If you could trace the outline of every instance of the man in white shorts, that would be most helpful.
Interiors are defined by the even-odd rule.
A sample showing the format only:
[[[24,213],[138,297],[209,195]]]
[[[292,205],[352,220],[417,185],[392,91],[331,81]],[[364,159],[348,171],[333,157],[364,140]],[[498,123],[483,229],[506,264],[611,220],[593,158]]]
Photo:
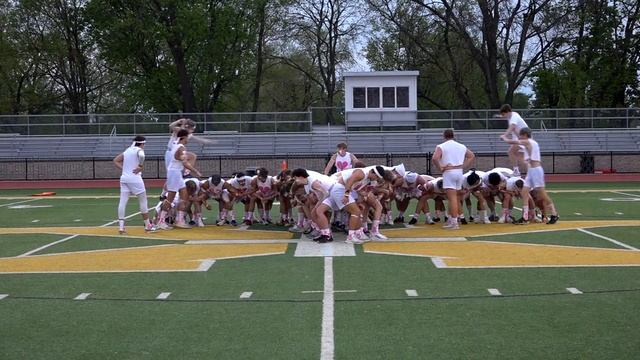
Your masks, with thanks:
[[[519,137],[519,133],[522,128],[528,128],[528,126],[519,113],[512,111],[510,104],[504,104],[500,109],[500,116],[504,119],[508,119],[508,127],[505,132],[501,137],[505,136],[512,140],[517,141]],[[508,150],[508,154],[513,170],[513,176],[520,176],[519,166],[524,163],[524,158],[523,156],[524,148],[519,145],[512,144]]]
[[[521,218],[514,223],[519,224],[524,224],[528,223],[529,213],[530,191],[535,189],[543,200],[545,211],[551,215],[547,224],[555,224],[559,218],[552,202],[545,190],[545,186],[544,171],[541,164],[541,157],[539,144],[531,138],[531,129],[527,128],[522,128],[519,134],[519,140],[510,140],[505,134],[500,137],[506,142],[513,145],[522,145],[525,149],[524,157],[528,164],[528,168],[521,194],[523,202],[523,213]]]
[[[446,129],[443,134],[445,142],[437,145],[432,158],[432,161],[436,168],[442,170],[443,186],[447,194],[448,206],[450,215],[448,221],[442,228],[454,230],[459,229],[458,220],[460,203],[458,197],[458,191],[462,189],[462,185],[464,180],[463,169],[469,167],[475,158],[474,153],[469,150],[466,146],[454,140],[454,133],[453,129]]]
[[[126,234],[125,225],[125,219],[126,205],[131,194],[135,195],[139,201],[139,207],[144,221],[145,231],[155,231],[156,227],[149,221],[147,198],[145,185],[142,178],[142,172],[145,155],[144,151],[145,137],[141,136],[136,136],[133,141],[133,144],[122,153],[117,156],[113,159],[115,166],[122,170],[120,181],[120,199],[118,209],[119,234]]]

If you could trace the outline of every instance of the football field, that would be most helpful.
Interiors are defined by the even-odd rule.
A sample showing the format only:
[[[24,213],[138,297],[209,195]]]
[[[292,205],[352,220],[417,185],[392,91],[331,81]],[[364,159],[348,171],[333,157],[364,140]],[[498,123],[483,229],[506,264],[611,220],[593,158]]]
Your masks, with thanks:
[[[115,217],[119,195],[117,189],[43,189],[57,192],[53,197],[33,197],[34,190],[3,190],[0,195],[0,359],[482,359],[637,359],[640,352],[640,220],[640,183],[550,184],[549,189],[561,217],[556,225],[469,224],[456,231],[442,230],[441,225],[381,226],[388,240],[349,246],[339,237],[332,243],[320,244],[276,226],[254,225],[247,227],[215,226],[144,233],[135,198],[129,200],[127,235],[118,235]],[[218,212],[207,210],[205,223],[213,224]]]

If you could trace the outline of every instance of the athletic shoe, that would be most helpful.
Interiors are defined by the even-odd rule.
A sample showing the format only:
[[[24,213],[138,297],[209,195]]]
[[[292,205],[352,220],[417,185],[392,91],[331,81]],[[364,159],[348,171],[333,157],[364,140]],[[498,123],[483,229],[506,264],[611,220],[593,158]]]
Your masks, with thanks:
[[[363,244],[364,242],[364,241],[359,239],[354,235],[349,235],[345,241],[345,243],[350,244]]]
[[[157,226],[158,229],[165,230],[170,230],[174,228],[165,222],[162,223],[159,223]]]
[[[399,216],[397,217],[393,220],[394,225],[395,224],[402,223],[404,223],[404,216]]]
[[[243,222],[244,225],[248,225],[248,226],[252,225],[252,220],[248,219],[245,219]]]
[[[504,216],[502,216],[498,219],[498,223],[502,224],[506,222],[506,220]]]
[[[491,224],[491,222],[489,218],[487,217],[486,216],[482,222],[485,224]]]
[[[495,222],[499,220],[498,216],[497,216],[494,214],[489,216],[489,220],[492,222]]]
[[[123,235],[127,234],[126,230],[124,229],[119,229],[118,233],[121,235]]]
[[[205,227],[205,224],[204,224],[202,219],[200,218],[198,218],[195,225],[198,227]]]
[[[472,216],[469,217],[469,222],[474,222],[474,217]]]
[[[365,232],[356,232],[355,235],[358,239],[364,242],[368,242],[372,240],[371,239],[369,235],[370,233],[368,230],[365,234]]]
[[[394,222],[392,218],[390,217],[388,217],[386,221],[386,224],[389,225],[394,225]]]
[[[459,228],[459,227],[458,223],[446,223],[442,228],[446,230],[458,230]]]
[[[229,221],[227,221],[223,219],[219,220],[216,223],[217,226],[222,226],[229,223],[227,222]]]
[[[514,221],[513,224],[517,225],[521,225],[528,224],[529,222],[529,221],[523,218],[519,218],[519,219]]]
[[[178,228],[189,229],[190,229],[193,227],[187,223],[183,221],[179,221],[175,223],[174,226]]]
[[[460,220],[459,218],[460,224],[465,225],[469,224],[468,223],[466,219],[465,218],[460,218]]]
[[[271,220],[272,219],[265,219],[264,221],[263,219],[264,225],[268,225],[273,224]]]
[[[477,219],[476,217],[473,221],[473,223],[477,224],[481,224],[483,223],[483,219],[477,217]]]
[[[433,219],[429,217],[428,216],[425,222],[425,224],[430,225],[434,225],[435,223]]]
[[[192,220],[191,220],[187,223],[191,226],[195,226],[196,225],[196,221]]]
[[[418,221],[419,220],[415,217],[412,217],[408,224],[411,225],[415,225]]]
[[[330,236],[324,235],[320,236],[320,237],[317,242],[320,243],[322,243],[333,242],[333,238]]]
[[[388,237],[387,237],[379,232],[372,232],[371,237],[376,239],[379,240],[388,240]]]
[[[153,224],[149,224],[149,226],[145,226],[145,232],[154,232],[158,230],[158,228]]]
[[[441,219],[438,217],[433,217],[432,220],[434,223],[440,222]]]
[[[230,224],[233,226],[237,226],[238,225],[236,220],[234,219],[235,220],[231,220]]]
[[[555,215],[551,215],[548,222],[545,224],[554,224],[559,220],[559,216]]]
[[[294,225],[294,226],[289,228],[288,231],[294,233],[299,233],[303,232],[303,229],[299,227],[297,226],[299,225]]]

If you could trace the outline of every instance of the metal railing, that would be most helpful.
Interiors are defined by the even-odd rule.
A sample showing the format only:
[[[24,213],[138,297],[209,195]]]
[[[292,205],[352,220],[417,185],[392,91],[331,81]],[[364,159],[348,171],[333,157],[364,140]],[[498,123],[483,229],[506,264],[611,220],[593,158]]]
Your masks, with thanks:
[[[373,126],[363,126],[360,120],[357,127],[351,126],[346,119],[344,108],[311,108],[303,112],[220,113],[195,113],[191,114],[169,113],[115,114],[12,115],[0,115],[0,134],[41,135],[109,135],[115,130],[119,134],[159,134],[167,132],[167,124],[181,117],[189,117],[198,123],[198,132],[268,133],[307,132],[326,126],[339,131],[355,132],[361,130],[383,130],[387,131],[453,128],[459,130],[484,130],[505,128],[505,121],[497,116],[497,110],[417,110],[415,124],[397,126],[379,121],[382,111],[370,111]],[[640,108],[620,108],[600,109],[533,109],[517,110],[533,129],[623,129],[640,127]]]

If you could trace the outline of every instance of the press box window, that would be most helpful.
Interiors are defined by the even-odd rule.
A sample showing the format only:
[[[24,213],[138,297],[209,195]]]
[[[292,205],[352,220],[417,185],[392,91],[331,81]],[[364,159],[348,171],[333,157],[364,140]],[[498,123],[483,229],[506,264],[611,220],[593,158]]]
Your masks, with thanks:
[[[373,88],[367,88],[367,108],[379,108],[380,106],[380,88],[375,87]]]
[[[396,90],[396,107],[401,108],[408,108],[409,106],[409,88],[407,87],[397,87]]]
[[[396,104],[395,103],[396,94],[395,93],[395,87],[384,87],[382,88],[383,106],[385,108],[395,108]]]
[[[353,108],[366,108],[366,91],[364,87],[354,87],[353,90]]]

